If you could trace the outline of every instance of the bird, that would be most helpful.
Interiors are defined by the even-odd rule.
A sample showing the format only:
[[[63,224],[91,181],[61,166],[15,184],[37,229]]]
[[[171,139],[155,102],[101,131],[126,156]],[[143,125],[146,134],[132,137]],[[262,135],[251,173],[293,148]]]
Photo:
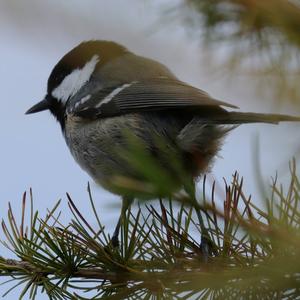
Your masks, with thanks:
[[[116,42],[103,40],[89,40],[81,43],[64,55],[54,67],[48,79],[46,95],[43,100],[31,107],[25,114],[30,114],[49,110],[59,123],[65,140],[75,161],[103,188],[121,196],[123,200],[121,215],[111,240],[117,247],[122,215],[130,205],[137,195],[125,193],[114,186],[114,178],[132,178],[138,180],[145,180],[142,173],[136,166],[124,158],[123,152],[129,150],[129,135],[141,142],[143,153],[157,163],[161,169],[179,183],[174,189],[180,189],[182,183],[178,178],[178,172],[174,171],[174,157],[182,166],[184,173],[192,182],[209,170],[221,147],[224,137],[238,125],[246,123],[267,123],[276,124],[281,121],[300,121],[300,117],[276,114],[268,114],[236,111],[236,106],[214,98],[207,93],[180,80],[164,65],[152,59],[137,55]]]

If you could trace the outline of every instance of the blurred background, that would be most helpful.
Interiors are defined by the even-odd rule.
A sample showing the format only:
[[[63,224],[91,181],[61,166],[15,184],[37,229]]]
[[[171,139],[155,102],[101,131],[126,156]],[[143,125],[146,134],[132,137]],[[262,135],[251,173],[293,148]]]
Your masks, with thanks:
[[[180,79],[206,91],[214,97],[239,106],[242,111],[269,112],[300,115],[299,96],[299,51],[300,39],[293,29],[299,28],[299,1],[284,1],[274,0],[271,8],[257,1],[236,1],[118,0],[110,1],[88,0],[83,1],[35,0],[20,1],[14,0],[0,0],[0,34],[1,38],[0,57],[1,106],[0,133],[1,142],[0,151],[0,204],[1,218],[5,217],[9,201],[19,217],[20,215],[22,193],[32,187],[35,207],[42,215],[59,200],[63,198],[62,211],[62,220],[68,221],[71,217],[66,204],[66,192],[70,193],[81,212],[88,218],[91,211],[87,204],[88,196],[86,191],[87,183],[90,179],[74,162],[65,144],[58,125],[49,113],[25,116],[23,112],[44,97],[48,77],[53,67],[64,54],[84,40],[97,39],[113,40],[124,45],[135,53],[155,59],[168,66]],[[300,125],[284,123],[278,126],[266,125],[242,125],[228,136],[209,176],[210,184],[215,179],[222,188],[224,178],[229,182],[236,169],[244,179],[244,192],[251,194],[253,201],[259,202],[261,178],[265,184],[278,172],[279,181],[284,182],[288,172],[288,161],[300,151]],[[104,225],[111,231],[117,220],[121,203],[117,197],[103,190],[91,182],[93,195]],[[9,258],[10,253],[1,247],[1,255]],[[14,292],[5,299],[17,299]],[[5,285],[0,292],[5,293]]]

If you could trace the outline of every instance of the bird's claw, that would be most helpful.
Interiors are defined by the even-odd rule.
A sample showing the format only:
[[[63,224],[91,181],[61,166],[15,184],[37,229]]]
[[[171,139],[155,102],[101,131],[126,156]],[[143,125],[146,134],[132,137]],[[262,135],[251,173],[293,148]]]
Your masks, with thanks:
[[[200,248],[202,252],[203,258],[205,263],[207,263],[209,258],[210,257],[212,256],[214,252],[213,249],[213,244],[211,240],[207,237],[202,235],[201,239],[201,243]]]
[[[111,244],[113,248],[118,248],[120,244],[118,237],[118,236],[113,235],[111,239]]]

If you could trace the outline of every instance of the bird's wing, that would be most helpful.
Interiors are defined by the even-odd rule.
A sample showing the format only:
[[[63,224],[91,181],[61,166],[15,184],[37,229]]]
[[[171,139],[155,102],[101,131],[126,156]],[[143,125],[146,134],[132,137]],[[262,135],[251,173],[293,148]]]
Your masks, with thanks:
[[[160,78],[141,82],[137,81],[94,90],[94,92],[82,95],[75,101],[71,99],[68,108],[68,112],[84,118],[102,118],[142,111],[157,111],[183,109],[197,109],[201,110],[201,107],[214,107],[225,106],[235,108],[235,106],[212,98],[205,92],[182,82],[177,80],[164,78]]]

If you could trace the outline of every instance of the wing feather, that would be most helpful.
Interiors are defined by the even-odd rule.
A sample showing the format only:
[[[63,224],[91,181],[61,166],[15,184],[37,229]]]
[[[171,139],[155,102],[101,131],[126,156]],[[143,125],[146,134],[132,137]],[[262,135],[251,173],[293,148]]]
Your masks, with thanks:
[[[75,99],[71,99],[68,107],[68,111],[76,115],[87,118],[102,118],[131,113],[139,111],[160,111],[172,109],[189,109],[193,108],[201,110],[201,107],[210,108],[223,106],[233,108],[237,107],[225,102],[214,99],[205,92],[182,82],[178,80],[161,78],[140,82],[135,81],[130,83],[116,84],[112,86],[99,89],[95,89],[92,93],[81,95]]]

